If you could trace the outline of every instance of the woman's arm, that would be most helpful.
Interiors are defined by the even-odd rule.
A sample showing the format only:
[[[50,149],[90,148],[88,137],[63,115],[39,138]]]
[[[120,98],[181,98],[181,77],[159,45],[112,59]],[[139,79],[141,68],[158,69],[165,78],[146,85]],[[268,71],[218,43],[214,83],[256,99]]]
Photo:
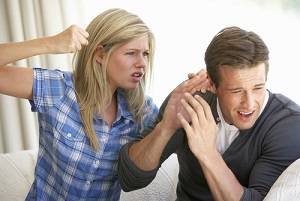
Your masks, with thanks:
[[[77,50],[80,50],[82,45],[85,45],[89,42],[87,41],[88,33],[79,27],[72,25],[64,31],[56,35],[47,37],[39,38],[31,40],[21,42],[11,43],[6,43],[0,44],[0,93],[20,98],[32,99],[33,71],[31,68],[24,68],[4,66],[9,63],[14,62],[18,60],[30,57],[37,55],[46,54],[56,54],[73,52]]]
[[[9,63],[14,62],[18,60],[30,57],[37,55],[46,54],[55,54],[75,52],[76,50],[80,50],[82,45],[86,45],[88,43],[87,38],[89,34],[84,30],[76,25],[72,25],[64,31],[56,35],[52,36],[44,37],[26,41],[21,42],[9,43],[4,43],[0,44],[0,66],[6,65]]]

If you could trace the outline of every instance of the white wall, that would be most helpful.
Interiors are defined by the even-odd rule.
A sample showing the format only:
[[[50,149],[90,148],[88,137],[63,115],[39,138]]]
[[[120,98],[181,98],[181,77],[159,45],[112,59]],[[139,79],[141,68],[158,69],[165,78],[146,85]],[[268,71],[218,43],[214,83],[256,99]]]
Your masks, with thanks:
[[[85,8],[89,14],[87,22],[99,13],[109,8],[116,7],[121,7],[137,14],[148,24],[153,31],[156,37],[155,71],[154,78],[151,89],[149,93],[154,99],[159,106],[165,97],[175,86],[186,78],[187,73],[191,72],[195,72],[204,67],[204,53],[207,46],[211,39],[218,31],[227,26],[235,25],[248,30],[251,30],[259,34],[267,44],[270,50],[270,70],[268,86],[271,91],[283,93],[293,99],[300,105],[300,94],[296,89],[300,84],[300,80],[298,77],[297,70],[300,66],[300,61],[298,58],[300,43],[300,14],[296,15],[296,10],[292,10],[282,9],[279,5],[259,4],[259,1],[254,2],[247,0],[240,1],[228,0],[224,1],[220,0],[211,0],[157,1],[113,0],[107,1],[91,0],[85,0]]]

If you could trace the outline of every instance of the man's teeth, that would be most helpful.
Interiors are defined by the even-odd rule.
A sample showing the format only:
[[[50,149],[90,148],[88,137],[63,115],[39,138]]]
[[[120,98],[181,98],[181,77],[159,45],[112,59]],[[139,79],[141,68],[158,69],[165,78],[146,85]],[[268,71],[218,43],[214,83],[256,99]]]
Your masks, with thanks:
[[[243,115],[249,115],[253,113],[254,112],[243,112],[239,111],[240,114]]]

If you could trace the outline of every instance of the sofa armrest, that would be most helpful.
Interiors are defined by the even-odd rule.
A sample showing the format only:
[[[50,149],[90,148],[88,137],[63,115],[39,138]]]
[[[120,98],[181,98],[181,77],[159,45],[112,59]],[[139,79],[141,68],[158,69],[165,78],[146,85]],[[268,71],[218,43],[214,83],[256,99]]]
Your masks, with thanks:
[[[13,153],[0,154],[0,195],[1,200],[18,201],[24,201],[26,196],[28,193],[34,178],[34,172],[36,161],[37,151],[33,150],[27,150],[25,151],[21,151]]]
[[[299,201],[300,199],[300,159],[298,159],[289,166],[278,178],[271,188],[264,200],[265,201]]]

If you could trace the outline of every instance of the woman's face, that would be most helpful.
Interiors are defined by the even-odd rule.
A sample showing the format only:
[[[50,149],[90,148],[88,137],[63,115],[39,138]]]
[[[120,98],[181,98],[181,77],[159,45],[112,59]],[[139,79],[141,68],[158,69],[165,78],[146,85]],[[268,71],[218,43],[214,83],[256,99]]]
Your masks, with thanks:
[[[148,66],[149,45],[148,40],[148,36],[145,35],[139,38],[134,39],[123,45],[119,47],[113,51],[108,62],[107,69],[107,74],[110,86],[114,92],[118,88],[129,89],[133,89],[138,87],[140,80],[141,82]]]

